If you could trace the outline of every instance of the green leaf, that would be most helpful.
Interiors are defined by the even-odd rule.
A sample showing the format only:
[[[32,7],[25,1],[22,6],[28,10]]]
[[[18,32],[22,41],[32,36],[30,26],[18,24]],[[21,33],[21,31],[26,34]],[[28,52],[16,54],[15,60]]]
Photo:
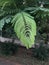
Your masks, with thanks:
[[[1,31],[5,23],[9,24],[7,23],[11,22],[12,16],[6,16],[6,17],[0,20],[0,29]]]
[[[12,0],[0,0],[0,6],[3,6],[3,8],[8,5],[13,4],[11,3],[15,4],[15,1],[14,0],[10,1]]]
[[[49,8],[39,7],[29,7],[24,10],[26,11],[30,11],[30,13],[34,13],[40,11],[47,13],[49,13]]]
[[[4,20],[0,21],[0,29],[1,31],[4,25],[4,21],[2,21]]]
[[[16,33],[16,34],[21,41],[24,46],[26,46],[27,49],[32,47],[32,45],[34,45],[35,38],[36,32],[36,24],[34,20],[34,17],[33,17],[28,14],[24,12],[22,12],[17,14],[16,14],[12,21],[12,22],[14,25],[14,30]]]

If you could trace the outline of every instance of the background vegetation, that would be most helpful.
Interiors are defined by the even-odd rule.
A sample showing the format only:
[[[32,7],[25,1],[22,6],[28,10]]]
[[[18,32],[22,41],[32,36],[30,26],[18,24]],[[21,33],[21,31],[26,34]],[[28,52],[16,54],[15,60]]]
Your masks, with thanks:
[[[47,44],[49,40],[49,0],[13,0],[11,1],[11,0],[0,0],[0,36],[3,36],[3,37],[8,37],[8,38],[17,38],[15,37],[15,32],[13,31],[13,27],[11,23],[11,21],[16,13],[17,14],[18,12],[23,11],[27,12],[28,13],[32,16],[33,16],[36,22],[37,25],[37,36],[36,36],[36,41],[35,41],[37,43],[38,42],[40,43],[40,40],[43,40],[44,41],[44,44]],[[15,46],[13,46],[13,44],[12,45],[8,45],[8,50],[10,54],[10,49],[9,46],[13,48],[14,47],[14,50],[15,50]],[[3,46],[1,45],[2,48],[4,48],[5,47],[5,49],[4,50],[7,51],[7,45],[5,44],[5,46],[4,45]],[[43,47],[42,47],[42,50],[39,50],[38,53],[36,52],[37,54],[36,55],[38,54],[39,57],[39,53],[41,53],[41,51],[43,51]],[[47,55],[47,53],[44,47],[44,49],[45,50],[44,53]],[[37,51],[37,49],[36,50]],[[41,48],[41,47],[40,48]],[[39,48],[38,49],[39,49]],[[6,50],[5,49],[6,49]],[[6,52],[7,53],[7,52]],[[41,56],[41,55],[40,56]],[[42,58],[43,58],[43,57]]]

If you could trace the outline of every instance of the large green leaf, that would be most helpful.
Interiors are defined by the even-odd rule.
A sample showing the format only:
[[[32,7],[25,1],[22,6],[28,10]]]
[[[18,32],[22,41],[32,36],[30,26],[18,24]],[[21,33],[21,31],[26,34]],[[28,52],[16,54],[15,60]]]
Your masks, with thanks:
[[[36,24],[33,17],[28,14],[24,12],[23,12],[16,14],[12,21],[12,22],[14,26],[14,30],[16,33],[19,39],[21,40],[22,44],[26,46],[26,48],[31,48],[34,43],[35,39],[36,31]]]

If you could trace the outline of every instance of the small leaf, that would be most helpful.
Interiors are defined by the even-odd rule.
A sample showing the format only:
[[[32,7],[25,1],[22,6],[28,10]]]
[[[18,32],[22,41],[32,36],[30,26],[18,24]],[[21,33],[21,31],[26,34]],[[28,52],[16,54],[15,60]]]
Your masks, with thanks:
[[[4,20],[0,21],[0,29],[1,31],[4,25],[4,21],[2,21]]]
[[[5,23],[7,23],[11,22],[12,16],[6,16],[6,17],[0,20],[0,29],[1,31]]]

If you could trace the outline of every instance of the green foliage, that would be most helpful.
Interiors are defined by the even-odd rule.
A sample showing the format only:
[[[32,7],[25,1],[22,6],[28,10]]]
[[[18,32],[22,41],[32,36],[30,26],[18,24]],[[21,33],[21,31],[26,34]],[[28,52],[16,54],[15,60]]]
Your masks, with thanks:
[[[34,44],[35,37],[34,36],[36,35],[36,24],[35,23],[33,23],[34,21],[33,17],[27,14],[27,13],[20,13],[20,15],[17,16],[17,15],[13,19],[14,22],[13,22],[13,24],[16,24],[14,25],[14,29],[17,34],[17,36],[20,38],[21,41],[22,41],[22,43],[24,43],[27,48],[30,48],[32,46],[32,44]],[[13,0],[11,1],[11,0],[0,0],[0,11],[1,11],[1,15],[0,15],[0,18],[2,18],[0,21],[1,22],[1,25],[0,25],[0,30],[2,30],[5,24],[5,23],[8,23],[11,22],[11,20],[12,18],[11,17],[13,17],[15,13],[16,14],[18,12],[21,11],[21,9],[25,8],[25,5],[26,3],[24,4],[25,0],[20,0],[18,1],[18,0]],[[20,22],[18,21],[18,25],[17,25],[17,21],[16,21],[17,19],[19,20],[20,19]],[[9,16],[9,18],[7,19],[7,17],[8,15],[11,15],[11,17]],[[30,21],[33,21],[30,23]],[[33,24],[33,26],[31,24]],[[26,31],[26,29],[28,30]],[[33,30],[35,30],[34,32]],[[28,39],[29,39],[29,42]],[[19,5],[20,4],[20,6]],[[23,18],[21,19],[21,18]],[[27,22],[27,21],[29,21]],[[22,26],[21,25],[22,24]],[[23,26],[23,25],[25,25]],[[18,26],[20,26],[18,27]],[[32,30],[32,29],[34,29]],[[4,18],[5,17],[5,18]],[[29,22],[29,23],[28,23]],[[16,28],[17,27],[17,28]],[[22,28],[23,28],[23,29]],[[22,30],[21,29],[22,29]],[[31,30],[32,30],[32,31]],[[22,32],[21,31],[22,31]],[[21,32],[21,33],[20,33]],[[26,37],[27,36],[27,37]],[[21,38],[20,37],[21,37]],[[30,38],[29,37],[30,37]]]
[[[17,28],[20,30],[19,27],[21,28],[22,27],[21,25],[24,25],[24,20],[22,21],[21,16],[22,16],[22,18],[25,18],[25,20],[29,21],[29,19],[32,19],[32,17],[30,17],[30,15],[28,16],[28,14],[26,14],[25,15],[23,14],[23,17],[22,14],[20,16],[19,15],[18,16],[17,15],[15,16],[15,14],[19,13],[21,10],[31,14],[34,17],[37,24],[37,33],[40,33],[39,37],[41,35],[45,39],[47,37],[47,34],[49,32],[49,25],[48,25],[49,23],[48,22],[49,21],[49,0],[13,0],[11,1],[11,0],[0,0],[0,30],[2,30],[3,27],[3,28],[5,23],[9,22],[8,23],[11,22],[11,19],[10,19],[12,17],[14,22],[12,23],[14,25],[14,31],[16,29],[17,30]],[[18,24],[19,27],[16,28],[17,25],[16,21],[17,22],[17,19],[19,20],[21,20]],[[17,35],[20,39],[21,35],[23,36],[21,32],[21,35],[19,35],[20,34],[20,32]],[[29,23],[27,22],[27,26],[30,27],[30,25],[33,26],[31,25],[32,23],[30,24],[30,22]],[[6,17],[8,17],[9,16],[8,20]],[[29,31],[32,30],[30,29]],[[32,32],[31,33],[35,34]],[[30,24],[29,26],[28,24]],[[42,7],[41,7],[42,4]],[[14,19],[13,16],[14,16]],[[9,15],[11,15],[9,16]],[[10,16],[12,16],[10,17]],[[24,17],[24,16],[26,16]],[[16,18],[18,18],[16,19]],[[5,20],[5,19],[7,19]],[[22,24],[20,25],[20,24]],[[7,28],[8,29],[8,27]],[[7,30],[7,31],[9,31]],[[25,31],[25,32],[27,32]],[[46,35],[44,36],[44,35]],[[26,19],[27,18],[27,19]],[[28,19],[29,18],[29,19]],[[5,26],[6,27],[6,26]],[[21,26],[21,27],[20,27]],[[10,29],[11,29],[11,28]],[[23,28],[22,28],[23,29]],[[17,31],[18,32],[18,31]],[[25,34],[26,35],[26,34]],[[28,35],[28,34],[27,34]],[[34,38],[33,38],[34,39]],[[22,39],[21,39],[22,40]],[[23,39],[24,40],[24,39]],[[23,41],[24,42],[24,41]],[[25,43],[26,43],[26,42]]]
[[[18,37],[21,41],[26,47],[27,48],[31,48],[34,43],[35,39],[36,31],[36,24],[33,17],[28,14],[24,12],[22,12],[17,14],[16,14],[12,21],[12,22],[14,26],[14,30],[16,33]]]
[[[47,35],[49,32],[49,21],[48,23],[49,19],[49,8],[45,8],[44,6],[42,7],[29,7],[25,9],[25,10],[31,14],[31,15],[35,17],[35,20],[37,24],[37,33],[40,33],[40,35],[37,35],[40,37],[41,36],[44,41],[46,41],[45,39],[47,38],[48,40]],[[44,37],[43,35],[44,33]],[[38,40],[38,39],[37,38],[37,40]],[[47,41],[47,42],[48,42],[49,41]]]
[[[0,29],[2,32],[2,29],[5,23],[7,23],[11,22],[12,16],[8,16],[4,17],[4,18],[0,20]]]
[[[33,6],[31,7],[36,6],[40,6],[42,4],[47,7],[49,6],[49,0],[26,0],[27,4],[27,6],[31,6],[29,7]]]
[[[10,1],[12,0],[0,0],[0,7],[1,5],[3,9],[5,6],[10,6],[8,5],[14,4],[15,6],[15,0]]]
[[[32,14],[40,12],[44,12],[45,15],[45,13],[49,15],[49,9],[48,8],[40,7],[29,7],[24,9],[26,10],[24,11],[30,11],[31,15]]]

